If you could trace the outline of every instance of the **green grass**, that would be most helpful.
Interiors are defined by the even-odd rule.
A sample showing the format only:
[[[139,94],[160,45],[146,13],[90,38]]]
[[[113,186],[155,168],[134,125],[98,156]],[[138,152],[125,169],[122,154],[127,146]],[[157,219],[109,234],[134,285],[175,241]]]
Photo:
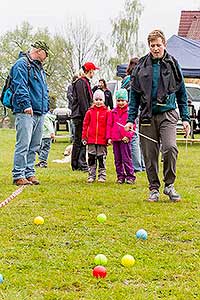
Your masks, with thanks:
[[[124,299],[128,300],[183,299],[200,299],[200,275],[199,271],[200,263],[199,257],[200,235],[199,209],[200,191],[200,148],[200,144],[188,145],[187,153],[184,144],[179,144],[179,157],[177,165],[177,174],[176,187],[182,198],[181,203],[170,203],[165,195],[161,195],[160,203],[148,203],[144,201],[148,194],[148,186],[145,173],[137,174],[137,182],[135,186],[123,185],[117,185],[111,147],[107,159],[107,182],[103,184],[95,183],[91,185],[86,183],[87,174],[71,171],[70,164],[54,164],[52,160],[62,158],[66,143],[59,141],[52,145],[48,169],[37,169],[37,175],[41,182],[39,186],[28,187],[7,205],[1,208],[0,226],[1,232],[0,261],[0,272],[4,277],[4,282],[0,286],[0,299],[5,300],[62,300],[66,299],[81,300],[117,300]],[[15,138],[15,132],[11,130],[0,130],[0,203],[17,188],[12,183],[11,173]],[[104,279],[97,279],[92,276],[92,270],[94,266],[94,256],[99,253],[104,253],[108,259],[107,271],[109,275]],[[121,257],[126,254],[132,254],[137,262],[130,268],[126,268],[121,265]],[[141,228],[147,229],[148,239],[144,241],[136,240],[135,235],[136,231]],[[100,213],[104,213],[108,216],[105,224],[99,224],[96,220],[96,216]],[[44,225],[37,226],[33,224],[33,219],[39,215],[45,218]]]

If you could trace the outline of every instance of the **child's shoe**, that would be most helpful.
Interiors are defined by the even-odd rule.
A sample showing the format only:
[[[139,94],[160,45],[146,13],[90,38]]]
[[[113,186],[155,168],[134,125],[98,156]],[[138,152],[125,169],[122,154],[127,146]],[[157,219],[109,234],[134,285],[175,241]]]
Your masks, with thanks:
[[[88,183],[92,183],[96,180],[94,178],[88,178]]]
[[[106,181],[104,178],[100,178],[99,177],[98,182],[103,183]]]

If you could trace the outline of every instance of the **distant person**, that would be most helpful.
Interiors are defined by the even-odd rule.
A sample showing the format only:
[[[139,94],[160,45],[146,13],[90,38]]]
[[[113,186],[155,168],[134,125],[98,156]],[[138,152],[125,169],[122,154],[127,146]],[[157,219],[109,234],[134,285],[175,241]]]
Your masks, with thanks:
[[[122,184],[125,182],[128,184],[132,184],[135,183],[136,178],[134,174],[134,170],[131,153],[131,140],[134,133],[125,131],[124,127],[126,123],[128,116],[128,93],[126,89],[119,89],[116,93],[116,107],[110,113],[107,129],[107,136],[108,144],[113,144],[113,150],[116,170],[117,176],[117,183]]]
[[[179,117],[176,111],[176,101],[177,101],[183,124],[183,128],[188,136],[190,129],[188,107],[186,91],[184,82],[181,70],[176,59],[166,52],[166,40],[162,30],[154,30],[148,36],[148,44],[151,52],[140,59],[133,73],[133,79],[131,87],[129,108],[128,121],[126,125],[126,130],[131,130],[138,115],[138,111],[139,105],[141,110],[140,117],[140,132],[155,140],[155,142],[141,136],[141,141],[144,157],[150,192],[148,199],[149,202],[155,202],[159,200],[159,195],[160,181],[158,175],[159,168],[158,163],[160,148],[160,143],[162,143],[164,185],[164,194],[167,195],[172,202],[181,201],[181,196],[175,191],[174,184],[176,177],[176,163],[178,152],[176,141],[176,130],[177,122]]]
[[[91,62],[87,62],[82,66],[84,74],[74,82],[73,93],[72,113],[71,116],[75,127],[74,136],[73,146],[71,158],[71,166],[73,171],[78,170],[85,172],[89,171],[88,170],[88,166],[86,160],[86,146],[82,142],[82,134],[83,120],[87,111],[91,104],[93,95],[90,84],[90,80],[94,77],[94,71],[99,69]]]
[[[44,119],[44,115],[49,111],[49,104],[48,89],[46,81],[46,74],[43,68],[43,63],[46,59],[50,49],[44,41],[36,41],[28,53],[20,53],[19,58],[13,66],[11,71],[12,81],[12,86],[14,91],[13,102],[13,112],[15,116],[16,134],[16,141],[14,157],[14,166],[12,171],[13,177],[13,183],[17,185],[39,184],[39,180],[35,176],[35,171],[34,166],[36,153],[40,146],[42,135],[42,131]]]
[[[75,82],[78,78],[79,77],[78,75],[74,75],[72,79],[72,83],[70,84],[69,85],[67,89],[67,94],[68,104],[68,108],[70,111],[70,116],[71,116],[73,100],[73,86]],[[75,128],[73,122],[73,121],[70,117],[70,136],[72,143],[74,139],[74,134]]]
[[[107,152],[107,148],[106,131],[109,112],[108,108],[104,105],[105,97],[104,92],[100,90],[95,90],[93,97],[93,104],[87,111],[84,119],[83,126],[82,139],[83,143],[88,145],[88,164],[89,168],[88,181],[90,184],[96,180],[97,162],[98,164],[98,182],[102,183],[106,181],[106,167],[105,163]]]
[[[139,118],[136,118],[136,122],[135,120],[136,126],[136,130],[135,128],[136,133],[133,137],[131,144],[132,146],[132,156],[134,168],[134,171],[137,172],[145,171],[145,165],[143,156],[141,148],[140,139],[138,132],[139,132]],[[137,57],[133,57],[135,58],[131,58],[129,64],[127,68],[126,73],[127,74],[122,81],[121,86],[121,88],[126,88],[127,91],[130,99],[131,80],[132,81],[131,75],[139,60]]]
[[[93,88],[93,92],[95,92],[95,90],[100,89],[104,92],[105,96],[105,104],[108,108],[113,109],[113,99],[111,91],[108,89],[107,84],[105,80],[106,79],[99,79],[98,85],[94,86]]]
[[[54,115],[50,110],[45,116],[44,121],[42,138],[40,147],[38,151],[39,158],[39,162],[34,166],[42,168],[47,168],[47,162],[51,146],[52,142],[55,138],[55,124],[56,115]]]

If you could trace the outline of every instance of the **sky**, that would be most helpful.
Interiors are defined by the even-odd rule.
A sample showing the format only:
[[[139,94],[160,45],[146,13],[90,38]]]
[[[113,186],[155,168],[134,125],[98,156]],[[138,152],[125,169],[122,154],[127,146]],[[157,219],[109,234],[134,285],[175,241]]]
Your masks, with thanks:
[[[68,21],[75,19],[78,17],[84,17],[94,33],[99,33],[106,38],[111,32],[111,25],[110,20],[118,16],[119,13],[123,8],[125,0],[53,0],[39,0],[29,1],[25,0],[9,1],[1,1],[0,18],[0,34],[2,34],[9,30],[14,30],[16,26],[20,26],[23,21],[27,21],[35,27],[48,27],[51,33],[62,33]],[[144,8],[140,21],[139,40],[146,44],[146,37],[151,30],[159,28],[163,30],[167,38],[177,33],[181,10],[200,10],[200,0],[169,0],[165,1],[159,0],[140,0]]]

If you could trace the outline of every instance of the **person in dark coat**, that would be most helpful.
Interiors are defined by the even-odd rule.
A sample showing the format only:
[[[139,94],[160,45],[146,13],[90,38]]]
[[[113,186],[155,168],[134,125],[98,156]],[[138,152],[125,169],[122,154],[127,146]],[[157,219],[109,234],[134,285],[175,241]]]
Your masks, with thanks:
[[[70,84],[69,85],[67,89],[67,96],[68,104],[68,108],[70,111],[70,116],[72,111],[73,95],[73,86],[75,82],[78,78],[79,77],[78,75],[74,75],[72,79],[72,83]],[[72,143],[74,139],[74,133],[75,129],[74,126],[73,121],[74,120],[70,119],[70,138]]]
[[[154,30],[148,36],[149,53],[140,59],[132,74],[132,81],[130,95],[129,110],[127,123],[125,128],[132,131],[134,122],[138,115],[138,109],[140,106],[140,133],[154,140],[154,141],[141,137],[141,142],[149,185],[150,194],[148,200],[150,202],[157,202],[159,199],[159,193],[160,183],[158,171],[159,169],[158,161],[160,150],[160,143],[162,143],[164,188],[163,193],[169,197],[170,201],[175,202],[180,201],[181,197],[176,191],[174,185],[176,177],[176,164],[178,152],[176,141],[176,128],[179,117],[176,109],[177,103],[183,124],[183,128],[187,136],[190,131],[190,119],[188,109],[187,96],[181,68],[175,58],[170,55],[166,50],[166,40],[162,30]]]
[[[100,69],[91,62],[86,62],[82,67],[84,72],[83,76],[82,76],[75,81],[73,88],[73,93],[72,112],[71,117],[73,121],[75,128],[73,145],[71,159],[71,164],[72,170],[88,171],[88,166],[86,160],[86,146],[82,142],[82,135],[83,121],[86,113],[92,102],[93,93],[91,89],[90,82],[94,75],[94,71]]]
[[[94,93],[97,89],[101,89],[104,93],[105,97],[105,104],[108,108],[113,109],[113,100],[111,91],[107,88],[107,85],[105,79],[99,79],[99,81],[98,85],[97,85],[93,87],[93,91]]]

